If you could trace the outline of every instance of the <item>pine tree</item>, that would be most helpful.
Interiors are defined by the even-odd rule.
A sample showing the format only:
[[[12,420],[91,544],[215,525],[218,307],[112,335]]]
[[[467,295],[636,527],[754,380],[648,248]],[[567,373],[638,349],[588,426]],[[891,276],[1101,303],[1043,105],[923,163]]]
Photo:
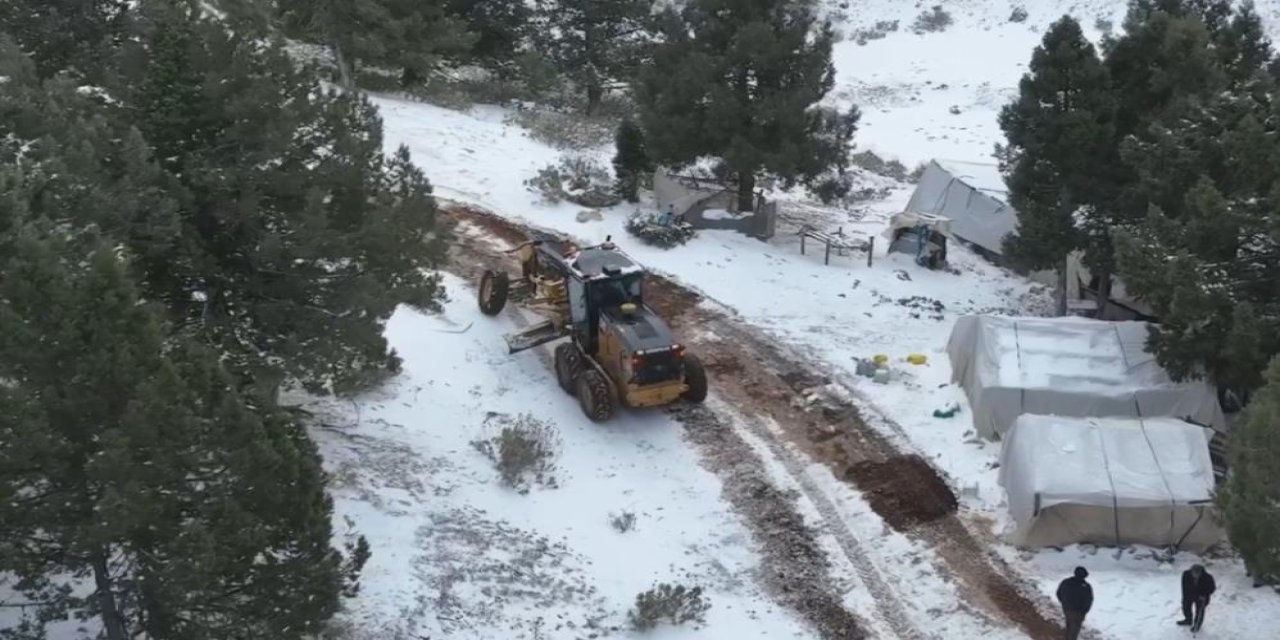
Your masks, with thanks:
[[[382,153],[381,120],[366,98],[324,90],[277,47],[261,45],[251,34],[232,33],[186,9],[157,13],[147,32],[147,65],[130,82],[131,102],[142,115],[141,130],[185,189],[184,248],[190,252],[169,269],[169,290],[152,292],[156,298],[169,301],[181,323],[202,325],[264,389],[274,389],[283,377],[300,380],[311,389],[340,391],[359,386],[397,363],[381,335],[385,321],[401,302],[432,309],[439,296],[438,279],[429,272],[444,251],[430,184],[402,150],[390,159]]]
[[[848,153],[859,116],[855,108],[843,114],[816,107],[832,87],[834,72],[831,62],[832,32],[829,25],[818,25],[813,4],[807,0],[692,0],[680,14],[668,13],[663,20],[664,41],[656,48],[653,61],[641,75],[636,91],[641,121],[653,159],[661,164],[685,165],[705,156],[720,157],[736,180],[741,210],[752,210],[757,176],[774,175],[786,185],[813,180],[848,161]]]
[[[95,82],[102,80],[109,53],[125,39],[132,3],[127,0],[41,0],[37,2],[8,1],[0,3],[0,35],[6,33],[15,39],[35,60],[41,77],[50,77],[60,72],[66,72],[80,79]]]
[[[533,21],[533,9],[523,0],[448,0],[448,10],[465,24],[468,31],[475,36],[467,54],[478,61],[503,68],[508,67],[523,50],[532,34]]]
[[[648,155],[643,132],[631,118],[625,118],[618,127],[615,138],[616,152],[613,161],[613,165],[616,178],[616,188],[618,195],[630,202],[638,202],[638,190],[643,178],[654,171],[654,166]]]
[[[15,251],[0,272],[0,380],[0,491],[0,570],[16,574],[21,593],[51,609],[47,613],[98,616],[108,640],[124,640],[141,634],[157,640],[206,640],[255,637],[304,638],[334,613],[344,584],[341,556],[329,546],[331,511],[315,451],[299,427],[276,410],[264,410],[239,395],[233,378],[220,366],[218,356],[187,337],[168,332],[160,310],[141,301],[118,251],[90,233],[69,234],[41,222],[19,228]],[[84,578],[96,587],[87,594],[70,589]]]
[[[541,25],[539,41],[557,68],[585,92],[587,116],[594,114],[603,100],[606,88],[613,82],[631,77],[644,55],[652,4],[649,0],[537,0]]]
[[[1058,313],[1065,314],[1066,260],[1069,253],[1088,245],[1085,221],[1104,205],[1108,187],[1104,161],[1112,148],[1113,109],[1106,72],[1095,50],[1073,18],[1067,16],[1052,24],[1032,56],[1028,73],[1021,79],[1018,98],[1003,109],[998,120],[1009,144],[1002,151],[1011,207],[1018,212],[1018,232],[1005,239],[1005,254],[1013,264],[1026,269],[1055,269],[1059,274]]]
[[[463,53],[472,45],[474,38],[466,29],[462,20],[452,13],[446,0],[277,0],[276,6],[283,28],[291,36],[325,46],[333,55],[343,86],[354,87],[360,65],[400,74],[400,85],[407,87],[421,83],[446,57]]]
[[[1227,483],[1218,496],[1231,542],[1242,556],[1257,585],[1267,577],[1280,577],[1280,551],[1274,542],[1280,538],[1280,471],[1275,462],[1280,453],[1280,356],[1272,360],[1266,372],[1265,384],[1254,398],[1243,420],[1234,428],[1230,443],[1231,461]]]
[[[1247,7],[1235,14],[1209,2],[1210,8],[1176,14],[1151,13],[1145,22],[1135,23],[1134,38],[1147,39],[1152,31],[1163,33],[1154,66],[1141,72],[1158,81],[1123,87],[1149,109],[1121,146],[1123,163],[1130,171],[1116,209],[1116,260],[1128,290],[1148,302],[1162,321],[1153,334],[1150,346],[1164,366],[1178,379],[1205,377],[1243,396],[1259,384],[1262,364],[1280,348],[1277,317],[1280,239],[1271,221],[1280,177],[1280,141],[1274,127],[1277,86],[1265,69],[1271,50]],[[1149,89],[1164,85],[1167,92],[1153,101]],[[1200,84],[1159,81],[1195,76]],[[1139,206],[1148,214],[1142,218],[1134,215]]]

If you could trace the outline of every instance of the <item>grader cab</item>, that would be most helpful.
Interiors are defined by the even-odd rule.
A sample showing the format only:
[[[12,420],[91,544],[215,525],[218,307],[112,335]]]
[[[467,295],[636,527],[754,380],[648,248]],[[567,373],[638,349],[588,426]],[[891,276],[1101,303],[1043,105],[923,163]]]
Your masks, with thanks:
[[[701,403],[707,395],[707,378],[700,360],[675,339],[668,325],[644,301],[645,272],[640,266],[606,239],[603,245],[560,253],[543,241],[528,241],[516,249],[521,265],[521,279],[514,281],[504,272],[487,270],[482,276],[478,293],[480,310],[489,316],[500,313],[510,299],[543,316],[545,320],[520,332],[504,336],[512,354],[566,337],[570,340],[555,347],[554,358],[557,381],[566,392],[577,397],[585,414],[596,422],[610,419],[619,403],[632,407],[662,406],[681,399]]]

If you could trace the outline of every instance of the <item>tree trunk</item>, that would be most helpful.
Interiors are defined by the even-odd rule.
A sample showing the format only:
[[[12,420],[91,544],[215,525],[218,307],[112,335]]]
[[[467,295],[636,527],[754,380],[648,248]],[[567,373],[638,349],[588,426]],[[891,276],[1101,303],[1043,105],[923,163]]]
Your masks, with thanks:
[[[1111,296],[1113,283],[1111,273],[1103,272],[1098,275],[1098,285],[1096,289],[1097,304],[1098,306],[1097,317],[1100,319],[1106,319]]]
[[[1057,283],[1056,298],[1057,316],[1061,317],[1067,315],[1067,309],[1068,259],[1064,257],[1057,267]]]
[[[597,79],[593,78],[588,83],[586,88],[587,94],[587,103],[585,113],[588,116],[594,115],[598,109],[602,101],[604,93],[604,88]]]
[[[123,617],[118,608],[113,588],[114,586],[110,577],[106,549],[101,549],[92,557],[92,566],[96,588],[96,597],[100,611],[107,640],[129,640]]]
[[[754,173],[750,171],[738,171],[738,210],[741,212],[747,212],[754,211],[755,205],[754,199],[755,182],[756,184]]]
[[[331,47],[339,73],[339,81],[343,88],[350,90],[354,88],[354,71],[342,51],[340,45],[334,44]]]

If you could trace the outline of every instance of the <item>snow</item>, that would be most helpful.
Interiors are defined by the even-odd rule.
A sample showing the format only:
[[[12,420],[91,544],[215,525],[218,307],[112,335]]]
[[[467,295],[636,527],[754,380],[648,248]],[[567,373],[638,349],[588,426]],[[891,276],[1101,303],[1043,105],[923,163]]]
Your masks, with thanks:
[[[945,347],[954,319],[968,313],[1038,314],[1049,308],[1045,291],[954,246],[949,253],[952,271],[928,271],[878,246],[870,268],[862,251],[836,256],[825,266],[820,251],[800,256],[795,218],[865,239],[879,234],[911,194],[904,185],[852,212],[819,209],[791,194],[776,194],[786,215],[775,238],[765,243],[728,231],[702,231],[685,246],[667,251],[643,245],[624,232],[625,219],[635,209],[654,211],[652,201],[604,209],[602,222],[577,222],[575,205],[544,203],[521,184],[540,168],[558,162],[561,152],[531,139],[500,107],[482,106],[463,112],[380,96],[388,150],[405,143],[443,197],[474,203],[519,221],[566,232],[589,244],[611,237],[651,271],[669,275],[818,363],[833,380],[827,391],[853,399],[875,427],[908,442],[952,478],[971,528],[999,534],[1011,526],[1003,490],[997,485],[998,444],[972,438],[964,394],[951,383]],[[728,608],[762,607],[748,577],[754,559],[741,525],[718,499],[714,477],[701,471],[672,425],[657,415],[629,414],[606,429],[581,425],[576,406],[559,395],[545,365],[506,356],[496,335],[437,336],[426,327],[433,320],[400,313],[388,330],[407,363],[399,398],[376,411],[365,401],[363,433],[401,444],[417,458],[442,461],[432,477],[449,479],[446,496],[401,495],[402,504],[374,509],[355,490],[339,489],[338,509],[380,536],[357,614],[369,620],[389,618],[390,604],[429,596],[430,570],[410,561],[424,547],[413,531],[460,502],[524,530],[572,542],[576,566],[610,567],[592,574],[600,604],[576,602],[564,609],[580,621],[597,606],[619,611],[646,584],[690,564],[682,548],[710,549],[740,582],[715,589],[709,637],[729,637],[759,629],[790,637],[802,627],[775,607],[748,625]],[[852,37],[836,47],[837,85],[830,101],[862,107],[857,146],[912,164],[943,157],[982,189],[1004,191],[990,156],[1001,138],[995,116],[1013,93],[1046,24],[1071,9],[1096,41],[1095,17],[1118,23],[1125,7],[1114,0],[1046,0],[1012,3],[963,0],[946,3],[957,23],[942,33],[915,35],[907,29],[921,7],[889,0],[850,2],[846,35],[882,20],[901,19],[902,29],[859,46]],[[1266,589],[1252,589],[1237,560],[1178,555],[1169,562],[1149,549],[1099,550],[1087,546],[1027,553],[996,541],[992,547],[1049,597],[1077,563],[1089,567],[1098,600],[1085,625],[1109,638],[1138,640],[1179,637],[1177,575],[1193,562],[1205,563],[1221,585],[1202,638],[1266,638],[1280,611],[1280,598]],[[806,474],[834,504],[902,600],[939,612],[931,628],[947,637],[1000,637],[999,630],[979,629],[959,609],[953,590],[935,575],[915,577],[894,556],[932,553],[914,541],[890,534],[850,487],[816,466]],[[465,443],[481,429],[481,411],[511,411],[518,407],[557,423],[564,437],[564,486],[519,497],[494,490],[492,473]],[[888,355],[894,380],[880,385],[856,375],[856,359]],[[605,511],[630,508],[642,514],[637,532],[619,537],[608,528]],[[507,607],[490,629],[533,615],[527,608]],[[780,486],[790,486],[774,451],[760,450]],[[932,411],[955,402],[963,409],[955,419],[933,418]],[[1030,17],[1024,24],[1007,21],[1013,5],[1027,6]],[[463,322],[473,305],[451,305],[445,316]],[[875,604],[856,589],[848,604],[864,611]],[[911,353],[925,354],[928,362],[915,367],[902,361]],[[1262,7],[1274,31],[1280,17],[1274,8]],[[659,515],[667,519],[662,530],[647,524]],[[606,162],[612,150],[599,148],[593,155]],[[385,544],[401,550],[378,558]],[[469,295],[452,282],[455,296]]]
[[[706,625],[713,637],[809,637],[797,621],[761,596],[750,575],[756,564],[750,538],[736,516],[720,503],[718,477],[702,469],[693,451],[682,442],[680,426],[660,411],[621,413],[605,427],[587,421],[574,399],[558,391],[550,366],[535,352],[508,357],[500,333],[518,329],[511,320],[482,317],[466,284],[447,274],[443,282],[453,296],[440,316],[426,316],[401,308],[388,324],[387,335],[404,360],[404,373],[375,395],[317,405],[333,426],[313,431],[334,479],[336,521],[348,522],[369,539],[374,554],[364,571],[362,592],[349,616],[361,629],[390,636],[469,638],[526,637],[542,617],[544,638],[585,637],[587,623],[595,618],[603,628],[622,624],[636,594],[661,581],[706,584],[711,604]],[[556,427],[561,439],[554,488],[535,486],[525,496],[501,486],[492,464],[470,444],[493,433],[495,423],[520,413]],[[636,528],[623,534],[611,528],[610,515],[625,511],[636,513]],[[664,629],[661,638],[705,637],[693,627]]]

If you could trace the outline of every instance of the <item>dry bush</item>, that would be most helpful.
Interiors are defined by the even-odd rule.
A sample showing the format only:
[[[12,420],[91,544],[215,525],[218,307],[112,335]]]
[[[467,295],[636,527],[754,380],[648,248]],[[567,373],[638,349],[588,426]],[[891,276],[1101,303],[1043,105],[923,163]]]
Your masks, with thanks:
[[[625,533],[634,529],[636,520],[635,512],[624,511],[616,514],[610,514],[610,523],[613,528],[620,533]]]
[[[899,21],[894,20],[892,21],[877,21],[875,25],[868,29],[858,30],[853,36],[858,45],[864,45],[871,41],[885,38],[890,33],[899,31]]]
[[[854,166],[859,167],[872,173],[901,181],[907,181],[909,176],[907,168],[900,162],[894,159],[886,160],[872,151],[869,150],[853,154],[850,158],[850,163]]]
[[[569,150],[583,150],[597,148],[611,143],[616,125],[611,119],[604,117],[588,117],[578,113],[573,113],[544,108],[534,107],[521,109],[508,116],[508,123],[524,128],[532,138],[555,148]]]
[[[930,10],[925,11],[918,15],[912,26],[912,30],[917,34],[921,34],[933,32],[940,32],[946,30],[953,22],[952,16],[944,9],[939,5],[935,5]]]
[[[703,622],[711,604],[705,600],[701,587],[690,587],[662,583],[649,590],[637,595],[635,605],[628,615],[634,629],[642,631],[649,630],[664,622],[674,625],[679,625],[691,622]]]
[[[532,484],[554,487],[556,482],[553,474],[556,468],[555,461],[561,441],[555,428],[526,414],[513,418],[494,414],[486,423],[500,417],[502,421],[490,427],[497,432],[484,439],[472,441],[472,446],[492,461],[504,484],[526,494]]]
[[[622,202],[615,192],[612,174],[595,160],[584,156],[573,155],[560,158],[559,164],[547,166],[540,170],[536,176],[525,181],[526,187],[531,191],[541,194],[547,202],[554,203],[565,201],[591,208],[606,208]]]

